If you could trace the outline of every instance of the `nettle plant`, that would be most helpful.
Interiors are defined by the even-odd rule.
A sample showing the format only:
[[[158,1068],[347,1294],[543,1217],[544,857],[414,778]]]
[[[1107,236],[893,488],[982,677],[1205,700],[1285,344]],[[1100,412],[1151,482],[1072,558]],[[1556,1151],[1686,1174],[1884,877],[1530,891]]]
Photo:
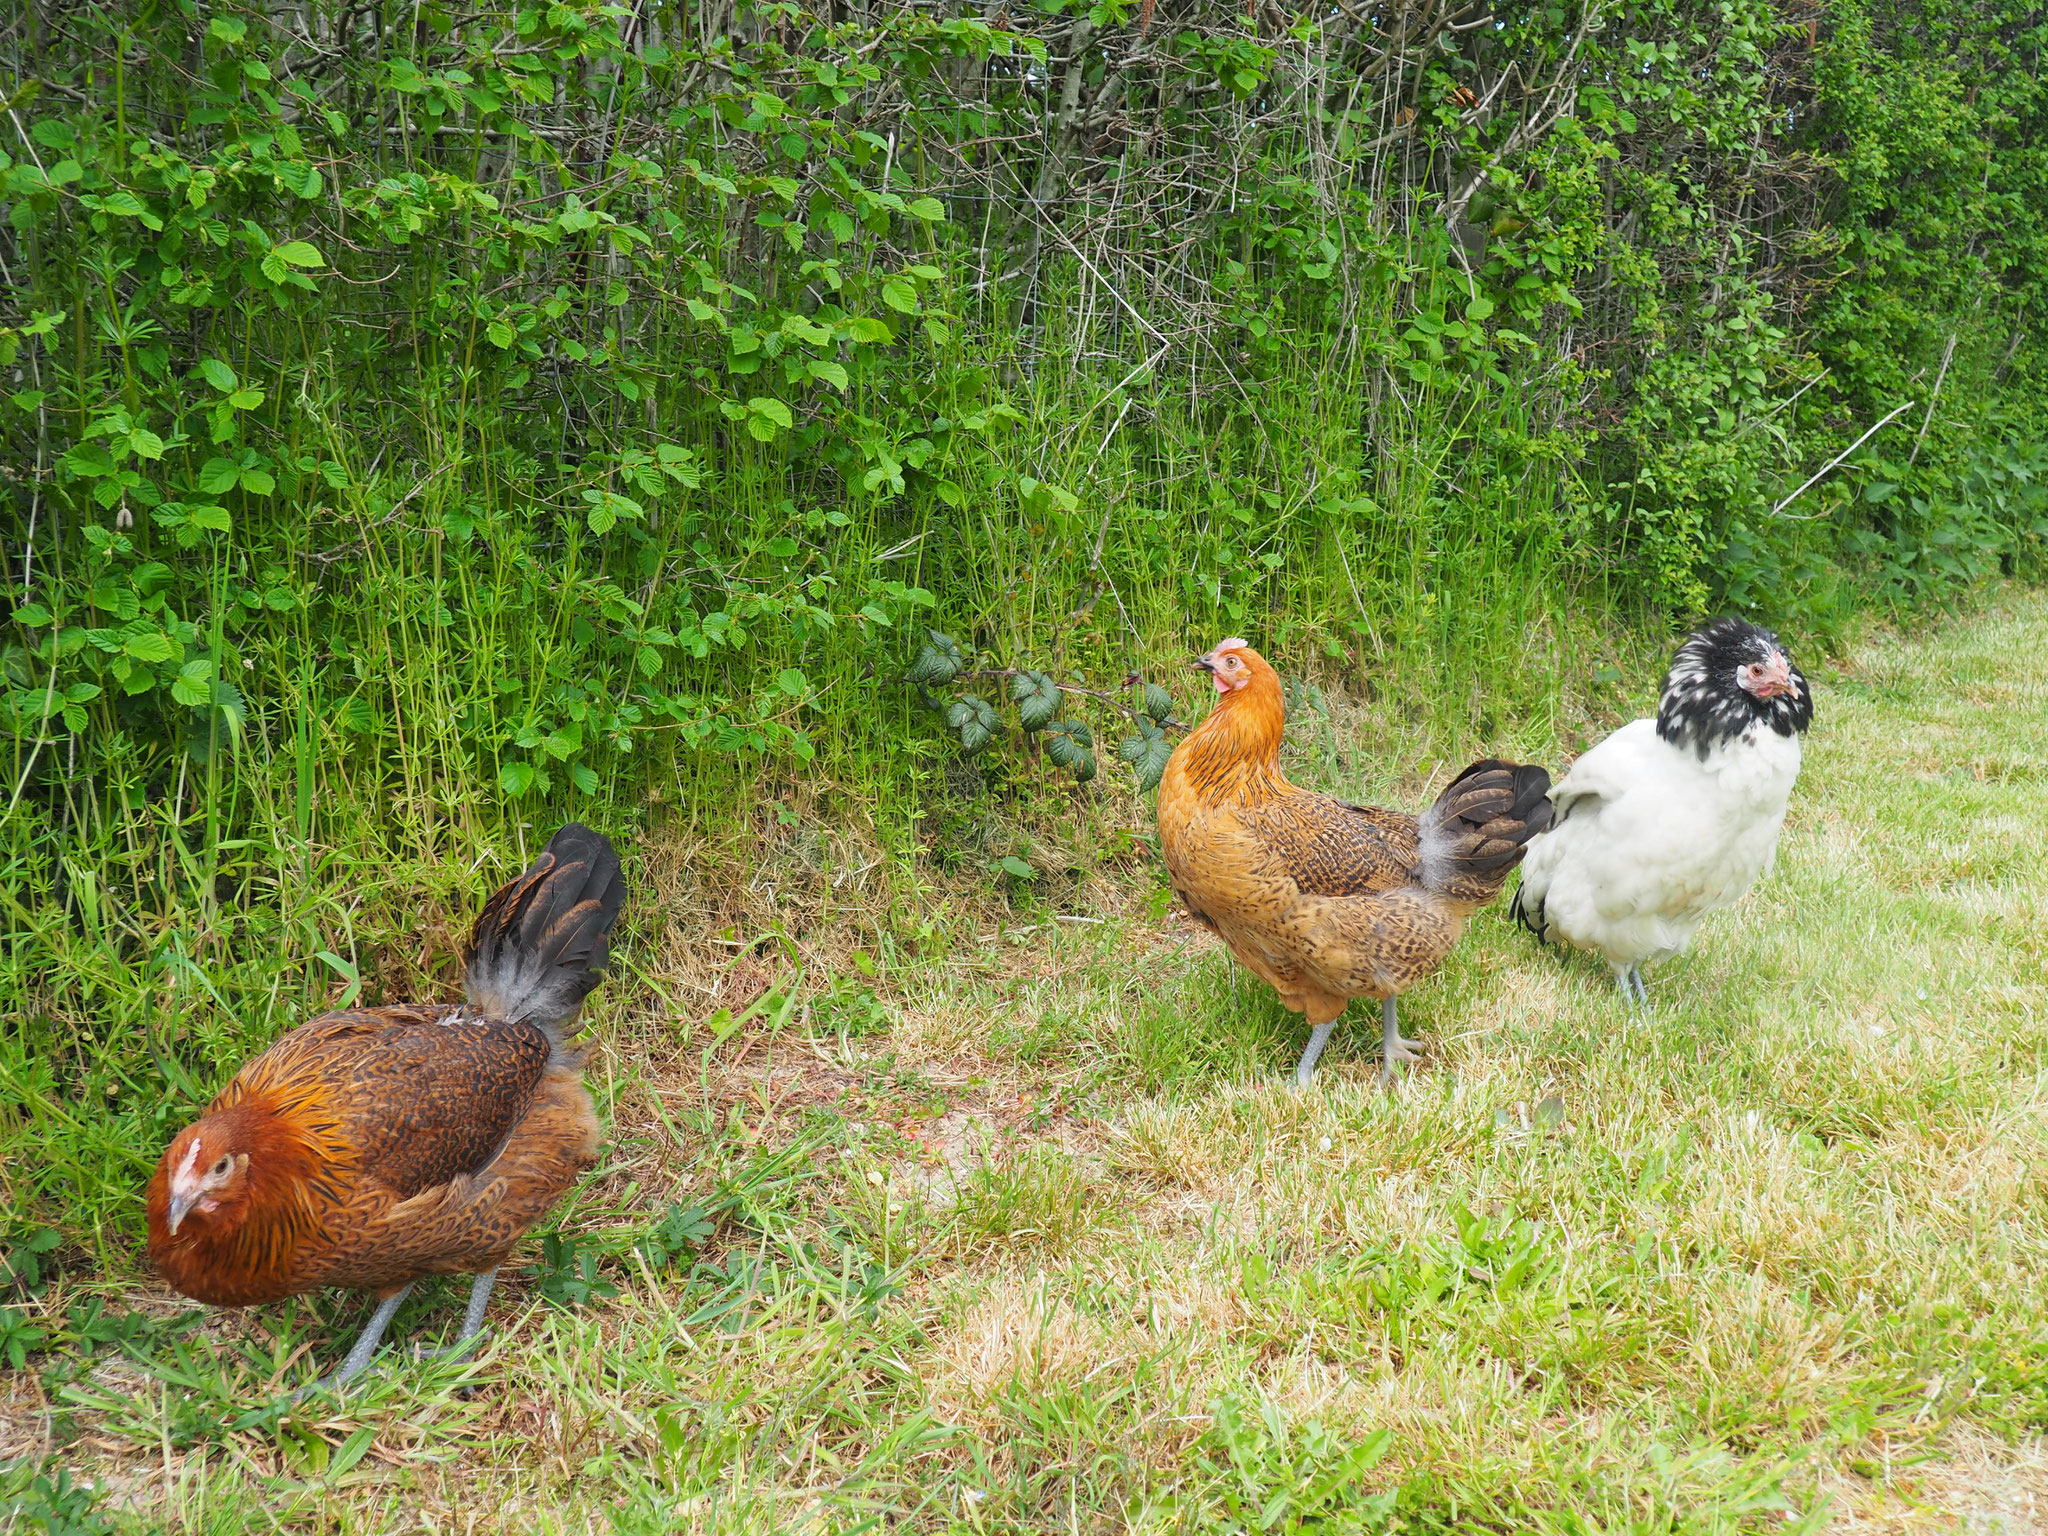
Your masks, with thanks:
[[[1111,691],[1058,680],[1045,670],[1001,666],[973,666],[971,657],[952,636],[931,629],[904,676],[926,706],[939,714],[970,756],[986,750],[1004,734],[999,708],[978,693],[939,694],[933,691],[971,682],[1004,683],[1024,739],[1082,785],[1098,776],[1094,731],[1088,722],[1063,711],[1070,696],[1092,700],[1095,708],[1116,714],[1132,731],[1118,742],[1117,756],[1131,767],[1139,792],[1156,788],[1172,750],[1167,734],[1188,729],[1173,713],[1175,703],[1165,687],[1128,673],[1119,684],[1132,702]]]

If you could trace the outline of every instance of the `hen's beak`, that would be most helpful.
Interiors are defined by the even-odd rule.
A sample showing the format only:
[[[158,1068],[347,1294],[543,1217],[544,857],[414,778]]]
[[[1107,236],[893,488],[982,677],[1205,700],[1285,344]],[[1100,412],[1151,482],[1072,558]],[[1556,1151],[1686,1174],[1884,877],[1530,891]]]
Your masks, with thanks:
[[[1790,693],[1794,690],[1789,659],[1782,652],[1774,652],[1766,665],[1757,690],[1758,697],[1767,698]]]
[[[1193,659],[1191,664],[1193,668],[1213,675],[1215,670],[1213,663],[1207,657],[1198,657]]]
[[[200,1198],[200,1192],[196,1190],[172,1192],[169,1199],[167,1217],[167,1226],[171,1235],[176,1235],[182,1222]]]

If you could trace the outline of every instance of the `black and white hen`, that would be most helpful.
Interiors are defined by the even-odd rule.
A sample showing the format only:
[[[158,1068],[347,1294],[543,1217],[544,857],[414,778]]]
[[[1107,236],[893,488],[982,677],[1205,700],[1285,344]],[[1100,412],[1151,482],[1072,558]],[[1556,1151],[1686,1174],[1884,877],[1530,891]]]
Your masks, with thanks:
[[[1656,718],[1631,721],[1582,755],[1549,791],[1555,811],[1553,827],[1530,843],[1512,913],[1538,937],[1602,954],[1631,1004],[1648,1001],[1639,967],[1686,951],[1705,916],[1735,903],[1771,865],[1814,709],[1808,685],[1772,632],[1737,618],[1721,618],[1688,637],[1673,658]]]

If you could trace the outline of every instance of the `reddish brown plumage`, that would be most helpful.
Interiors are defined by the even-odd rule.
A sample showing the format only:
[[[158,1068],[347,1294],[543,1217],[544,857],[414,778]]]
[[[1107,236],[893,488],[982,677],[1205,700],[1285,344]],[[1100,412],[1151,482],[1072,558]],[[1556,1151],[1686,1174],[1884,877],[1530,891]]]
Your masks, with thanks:
[[[1528,840],[1548,823],[1547,774],[1541,769],[1487,760],[1465,769],[1422,818],[1343,802],[1289,784],[1277,764],[1285,716],[1280,682],[1268,664],[1241,641],[1226,641],[1205,659],[1223,689],[1211,714],[1173,753],[1159,787],[1160,844],[1176,892],[1194,915],[1223,938],[1238,961],[1273,986],[1284,1004],[1317,1025],[1335,1018],[1352,997],[1386,998],[1403,992],[1443,961],[1471,911],[1497,895]]]
[[[616,856],[605,839],[573,824],[557,835],[535,865],[487,904],[468,949],[467,1005],[401,1005],[328,1014],[290,1032],[245,1066],[199,1120],[171,1141],[151,1181],[147,1197],[149,1252],[168,1283],[193,1299],[231,1307],[274,1300],[327,1284],[392,1293],[422,1275],[490,1270],[595,1159],[599,1129],[573,1053],[564,1050],[561,1035],[602,966],[623,893]]]

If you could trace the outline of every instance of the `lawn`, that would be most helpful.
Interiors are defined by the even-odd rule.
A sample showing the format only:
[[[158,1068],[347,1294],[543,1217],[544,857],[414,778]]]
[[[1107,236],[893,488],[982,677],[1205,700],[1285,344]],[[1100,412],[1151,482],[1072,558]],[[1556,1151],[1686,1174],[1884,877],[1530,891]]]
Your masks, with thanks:
[[[668,930],[631,948],[600,998],[591,1078],[612,1126],[606,1162],[501,1287],[485,1352],[462,1368],[396,1357],[342,1401],[277,1402],[344,1347],[366,1303],[337,1295],[235,1315],[194,1312],[133,1266],[61,1282],[16,1320],[63,1342],[0,1381],[0,1454],[45,1458],[28,1512],[60,1529],[59,1465],[96,1484],[114,1528],[205,1532],[1496,1531],[2041,1531],[2048,1507],[2048,598],[2012,592],[1922,635],[1874,635],[1833,666],[1804,655],[1819,710],[1776,871],[1683,958],[1650,972],[1653,1013],[1631,1018],[1601,963],[1547,954],[1490,908],[1444,970],[1405,1000],[1403,1026],[1435,1046],[1433,1064],[1390,1096],[1376,1086],[1375,1024],[1354,1004],[1307,1094],[1288,1085],[1303,1026],[1170,908],[1142,844],[1060,891],[1023,884],[976,907],[933,905],[925,957],[752,943],[778,901],[863,901],[859,848],[825,830],[790,839],[790,867],[830,874],[778,899],[770,864],[744,893],[692,876],[689,849],[640,850]],[[1291,765],[1304,781],[1421,804],[1428,764],[1357,768],[1309,730]],[[437,1339],[454,1328],[463,1286],[420,1287],[392,1337]]]

